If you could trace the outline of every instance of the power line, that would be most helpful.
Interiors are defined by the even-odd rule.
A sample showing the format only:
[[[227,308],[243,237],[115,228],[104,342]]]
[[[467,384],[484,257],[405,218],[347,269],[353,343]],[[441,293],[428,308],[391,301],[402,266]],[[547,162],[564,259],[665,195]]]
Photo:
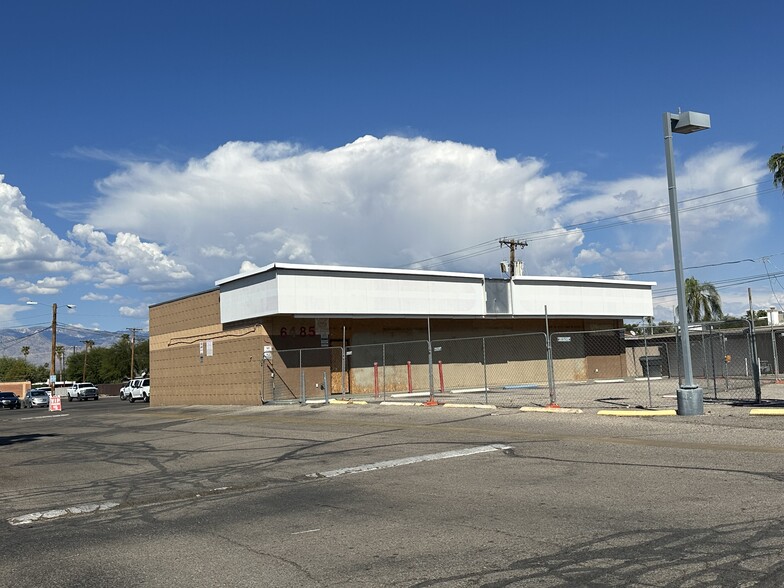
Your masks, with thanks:
[[[684,269],[690,270],[697,269],[702,269],[710,267],[716,267],[749,262],[756,263],[757,260],[749,258],[745,259],[721,262],[685,267]],[[647,275],[673,272],[674,268],[667,268],[669,269],[644,271],[638,272],[625,272],[625,275],[632,276]],[[611,278],[616,277],[616,274],[604,274],[606,275],[595,276],[601,278]]]
[[[581,228],[584,232],[588,232],[622,226],[665,217],[669,215],[669,206],[667,202],[643,209],[550,229],[518,234],[509,238],[523,238],[527,241],[534,241],[558,237],[571,230]],[[491,243],[495,243],[498,239],[494,239],[450,252],[412,262],[399,267],[421,266],[425,269],[432,269],[486,254],[493,251],[493,247],[488,247]],[[704,203],[696,202],[708,198],[759,186],[764,182],[759,182],[694,197],[680,201],[682,212],[688,212],[774,192],[779,192],[775,188],[743,194],[720,200]],[[628,217],[637,217],[612,223],[608,222]],[[646,213],[652,213],[645,216],[638,216]],[[689,207],[688,203],[696,203]],[[442,260],[435,263],[427,263]]]
[[[726,289],[731,287],[769,280],[769,275],[767,274],[760,274],[726,279],[710,282],[718,289]],[[668,287],[657,291],[653,294],[653,298],[662,298],[672,296],[676,291],[675,287]],[[769,274],[774,277],[784,276],[784,272],[778,272],[780,273]]]
[[[23,337],[13,339],[13,340],[4,346],[0,347],[0,351],[4,351],[7,349],[16,345],[20,342],[33,337],[43,332],[46,332],[52,328],[48,326]]]
[[[768,270],[767,264],[771,261],[769,257],[763,257],[762,260],[764,264],[766,272],[768,276],[772,294],[775,299],[779,309],[782,309],[782,305],[779,299],[772,282],[773,277]],[[778,276],[776,276],[776,281],[781,288],[781,283],[778,279]]]

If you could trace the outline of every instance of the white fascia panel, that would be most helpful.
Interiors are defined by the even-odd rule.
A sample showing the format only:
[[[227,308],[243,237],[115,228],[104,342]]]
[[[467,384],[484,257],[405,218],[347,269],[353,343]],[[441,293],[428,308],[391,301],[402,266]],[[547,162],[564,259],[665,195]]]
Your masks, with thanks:
[[[560,281],[520,282],[515,280],[512,290],[514,315],[539,316],[543,315],[545,305],[550,316],[640,317],[653,316],[652,283],[620,281],[614,282],[593,280],[580,281],[576,280]]]
[[[475,316],[484,315],[484,292],[482,279],[425,279],[402,275],[396,276],[377,276],[310,274],[279,274],[279,312],[285,314],[343,315],[437,315],[441,314]]]
[[[278,290],[274,273],[265,275],[256,275],[221,286],[220,297],[221,322],[225,323],[278,314]]]

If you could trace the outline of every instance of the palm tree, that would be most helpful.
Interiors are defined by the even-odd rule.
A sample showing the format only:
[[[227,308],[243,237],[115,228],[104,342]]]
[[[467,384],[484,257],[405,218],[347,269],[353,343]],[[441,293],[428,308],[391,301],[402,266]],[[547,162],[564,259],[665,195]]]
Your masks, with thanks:
[[[769,169],[773,174],[773,183],[775,187],[780,187],[784,190],[784,152],[778,152],[780,153],[775,153],[769,158],[768,165]]]
[[[26,360],[30,352],[30,347],[28,346],[24,346],[21,348],[21,352],[25,359]]]
[[[687,317],[689,322],[699,322],[716,320],[720,320],[723,315],[721,304],[721,299],[714,285],[708,282],[700,282],[692,276],[685,280],[685,290],[687,309]]]

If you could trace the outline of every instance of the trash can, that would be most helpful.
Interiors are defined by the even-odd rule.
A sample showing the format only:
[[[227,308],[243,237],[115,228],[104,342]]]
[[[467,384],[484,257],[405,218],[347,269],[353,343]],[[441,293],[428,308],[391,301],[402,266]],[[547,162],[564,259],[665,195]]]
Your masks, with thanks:
[[[642,369],[642,373],[644,377],[662,377],[662,360],[661,356],[643,356],[639,358]]]

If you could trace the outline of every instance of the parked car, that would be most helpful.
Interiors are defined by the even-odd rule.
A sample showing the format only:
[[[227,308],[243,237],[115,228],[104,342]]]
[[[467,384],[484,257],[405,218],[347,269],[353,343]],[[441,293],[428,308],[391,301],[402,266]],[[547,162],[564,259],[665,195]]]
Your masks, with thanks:
[[[25,395],[22,400],[22,408],[47,407],[48,409],[50,397],[48,390],[44,389],[30,389]]]
[[[130,398],[131,386],[132,380],[131,380],[124,386],[120,388],[120,391],[119,396],[120,400],[127,400]]]
[[[0,392],[0,407],[4,408],[15,409],[21,408],[21,401],[17,395],[12,392]]]
[[[92,383],[86,382],[81,383],[74,383],[68,390],[68,398],[69,402],[75,399],[80,401],[89,399],[98,400],[98,390]]]
[[[149,402],[150,394],[150,378],[139,378],[131,381],[131,390],[129,400],[132,403],[137,400],[141,400],[145,402]]]

